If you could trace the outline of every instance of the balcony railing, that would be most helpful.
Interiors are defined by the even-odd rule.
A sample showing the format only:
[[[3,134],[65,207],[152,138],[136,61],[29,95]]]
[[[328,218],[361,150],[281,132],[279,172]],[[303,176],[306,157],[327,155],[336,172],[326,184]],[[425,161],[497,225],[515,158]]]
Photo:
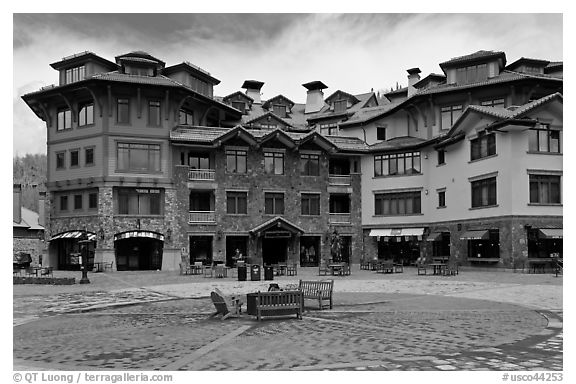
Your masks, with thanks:
[[[215,212],[213,211],[189,211],[189,223],[211,223],[215,222]]]
[[[329,213],[329,222],[332,223],[350,223],[350,213]]]
[[[211,169],[190,169],[189,172],[188,176],[189,180],[203,180],[214,181],[215,179],[215,170]]]
[[[351,185],[351,179],[350,175],[329,175],[329,184],[332,185]]]

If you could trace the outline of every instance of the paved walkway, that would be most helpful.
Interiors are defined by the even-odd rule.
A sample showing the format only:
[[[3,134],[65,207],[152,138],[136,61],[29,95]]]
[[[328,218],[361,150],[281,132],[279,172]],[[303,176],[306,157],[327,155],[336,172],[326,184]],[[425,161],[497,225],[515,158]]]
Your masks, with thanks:
[[[93,279],[94,287],[58,287],[52,293],[49,286],[34,294],[41,286],[14,287],[14,369],[144,369],[173,370],[496,370],[562,370],[562,279],[546,275],[464,272],[454,277],[416,276],[416,270],[406,269],[403,274],[381,275],[366,271],[357,271],[350,277],[335,277],[335,305],[332,311],[317,311],[310,300],[303,320],[287,319],[258,322],[247,316],[223,321],[207,318],[214,309],[207,295],[217,286],[225,293],[244,293],[267,289],[269,282],[239,282],[232,279],[205,279],[201,277],[177,276],[178,284],[171,284],[170,274],[129,274],[119,273],[99,274]],[[299,278],[318,279],[313,270],[303,270],[297,277],[277,277],[274,281],[284,287],[296,284]],[[107,279],[114,289],[105,289]]]

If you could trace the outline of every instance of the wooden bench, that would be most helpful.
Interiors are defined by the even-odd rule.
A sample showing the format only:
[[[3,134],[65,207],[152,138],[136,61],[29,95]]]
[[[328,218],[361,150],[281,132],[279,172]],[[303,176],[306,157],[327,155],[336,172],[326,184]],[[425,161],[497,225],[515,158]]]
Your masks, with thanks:
[[[309,281],[299,280],[299,290],[302,291],[304,299],[313,299],[318,300],[320,310],[324,309],[323,308],[323,301],[325,300],[329,301],[329,308],[332,309],[333,307],[333,301],[332,297],[334,280],[313,281]]]
[[[303,305],[303,292],[298,290],[299,291],[280,291],[258,292],[256,296],[256,317],[259,322],[263,317],[276,316],[287,316],[285,315],[296,314],[297,319],[302,319]]]

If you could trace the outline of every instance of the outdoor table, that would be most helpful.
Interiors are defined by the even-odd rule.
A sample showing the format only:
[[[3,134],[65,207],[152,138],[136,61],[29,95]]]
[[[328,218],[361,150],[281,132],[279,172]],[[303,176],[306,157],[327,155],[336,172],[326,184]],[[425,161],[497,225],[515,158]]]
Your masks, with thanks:
[[[436,275],[442,275],[443,270],[447,269],[446,268],[446,264],[442,263],[433,263],[429,264],[433,269],[433,274]]]
[[[337,274],[342,274],[343,269],[344,265],[341,263],[337,263],[339,264],[330,264],[328,267],[330,268],[332,276],[333,275],[335,275],[337,271],[339,273]]]

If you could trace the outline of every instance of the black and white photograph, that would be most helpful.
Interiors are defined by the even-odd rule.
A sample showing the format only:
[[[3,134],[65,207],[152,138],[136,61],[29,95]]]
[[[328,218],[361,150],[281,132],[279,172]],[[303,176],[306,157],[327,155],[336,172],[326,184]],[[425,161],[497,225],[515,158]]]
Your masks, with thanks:
[[[85,13],[12,13],[13,117],[13,285],[4,287],[12,306],[12,371],[6,383],[179,382],[213,379],[206,372],[219,372],[223,380],[313,381],[338,379],[328,372],[343,371],[341,380],[505,383],[509,381],[566,382],[563,331],[563,206],[567,198],[562,155],[570,148],[563,134],[563,57],[565,14],[557,13],[457,13],[400,13],[394,12],[288,13],[291,9],[208,12],[156,13],[91,13],[115,11],[103,6]],[[235,376],[246,371],[265,376]]]

